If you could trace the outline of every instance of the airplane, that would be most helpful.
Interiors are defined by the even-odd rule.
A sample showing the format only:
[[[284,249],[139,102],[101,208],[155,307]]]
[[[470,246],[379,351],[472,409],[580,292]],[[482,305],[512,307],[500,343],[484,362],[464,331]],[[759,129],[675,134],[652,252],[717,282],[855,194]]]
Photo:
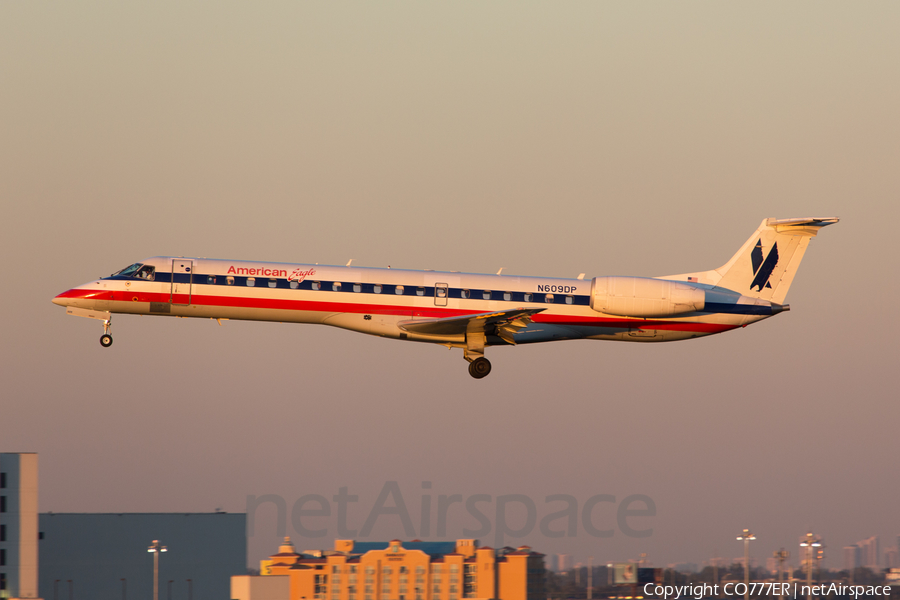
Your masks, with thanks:
[[[243,320],[323,324],[387,338],[437,344],[462,349],[471,376],[479,380],[491,372],[491,364],[484,355],[487,347],[579,339],[661,342],[698,338],[743,327],[790,309],[784,300],[808,245],[821,228],[839,222],[838,218],[766,219],[728,262],[714,270],[657,277],[606,276],[584,280],[584,273],[573,279],[391,269],[262,262],[159,256],[133,264],[109,276],[76,287],[54,297],[53,303],[67,308],[67,314],[103,321],[102,347],[112,346],[111,314],[148,315]]]

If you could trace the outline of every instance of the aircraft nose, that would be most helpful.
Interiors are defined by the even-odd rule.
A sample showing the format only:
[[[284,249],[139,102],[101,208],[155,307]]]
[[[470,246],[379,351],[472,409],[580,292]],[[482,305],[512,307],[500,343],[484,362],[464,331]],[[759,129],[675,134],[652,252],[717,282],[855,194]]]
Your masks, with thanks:
[[[52,302],[57,305],[66,307],[72,305],[72,299],[67,296],[71,293],[71,289],[58,295],[52,299]]]

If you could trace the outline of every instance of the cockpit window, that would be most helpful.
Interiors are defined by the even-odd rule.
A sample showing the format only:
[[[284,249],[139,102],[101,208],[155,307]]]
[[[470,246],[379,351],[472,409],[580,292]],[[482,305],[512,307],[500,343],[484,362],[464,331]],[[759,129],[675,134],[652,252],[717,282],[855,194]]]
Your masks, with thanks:
[[[143,265],[140,263],[135,263],[121,270],[116,272],[111,275],[113,277],[117,276],[128,277],[133,276]]]
[[[155,279],[155,267],[149,265],[145,265],[136,272],[135,277],[146,280],[151,281]]]
[[[119,271],[112,274],[111,277],[130,277],[147,280],[151,281],[155,279],[155,267],[148,265],[144,265],[141,263],[135,263]]]

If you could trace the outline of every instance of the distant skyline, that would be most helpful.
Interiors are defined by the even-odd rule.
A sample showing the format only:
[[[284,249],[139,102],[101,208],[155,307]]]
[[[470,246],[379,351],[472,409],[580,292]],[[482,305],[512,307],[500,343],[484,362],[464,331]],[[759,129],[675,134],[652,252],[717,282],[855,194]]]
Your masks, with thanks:
[[[697,2],[689,5],[511,3],[358,5],[340,2],[187,5],[165,1],[150,5],[18,3],[0,4],[0,249],[3,255],[0,421],[4,451],[40,453],[40,512],[244,512],[248,496],[278,495],[290,509],[303,496],[353,494],[345,526],[360,531],[386,482],[398,482],[418,535],[422,495],[433,497],[431,539],[436,539],[438,497],[489,495],[492,519],[500,495],[525,495],[539,509],[532,534],[511,541],[597,563],[647,556],[656,565],[742,555],[735,535],[752,528],[751,555],[761,562],[811,529],[827,543],[825,567],[840,567],[843,547],[875,535],[893,541],[900,532],[896,380],[900,315],[895,223],[900,222],[899,4]],[[147,257],[167,255],[424,269],[548,276],[661,275],[720,267],[763,217],[841,217],[812,242],[787,299],[793,309],[747,329],[691,341],[652,345],[584,342],[496,349],[490,378],[472,381],[450,350],[367,337],[330,327],[114,316],[115,346],[101,349],[99,323],[66,315],[49,301],[58,293]],[[615,529],[608,539],[590,536],[579,513],[575,538],[540,534],[553,495],[572,495],[581,510],[592,496],[614,496],[596,507],[594,527]],[[624,536],[614,510],[635,494],[652,499],[656,515],[632,520],[649,538]],[[252,565],[279,543],[273,508],[260,507],[248,557]],[[369,539],[406,538],[403,522],[387,515],[374,524]],[[447,538],[481,525],[458,504],[448,513]],[[307,521],[338,535],[336,503],[331,517]],[[510,529],[523,528],[526,511],[510,506]],[[297,547],[317,547],[322,539],[299,537]]]

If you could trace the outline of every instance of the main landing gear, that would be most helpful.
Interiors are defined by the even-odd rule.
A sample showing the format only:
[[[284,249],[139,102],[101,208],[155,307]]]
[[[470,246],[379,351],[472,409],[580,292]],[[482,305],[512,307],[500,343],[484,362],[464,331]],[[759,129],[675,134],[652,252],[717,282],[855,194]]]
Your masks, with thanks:
[[[473,330],[466,333],[466,347],[463,348],[465,360],[469,362],[469,373],[473,378],[480,379],[485,377],[491,372],[491,363],[484,357],[485,341],[485,333],[481,330]]]
[[[103,320],[104,332],[100,339],[100,343],[105,349],[111,346],[113,342],[113,337],[109,334],[111,323],[111,318]]]
[[[479,357],[471,362],[468,367],[469,373],[473,378],[480,379],[486,377],[491,371],[492,366],[489,360],[483,357]]]

